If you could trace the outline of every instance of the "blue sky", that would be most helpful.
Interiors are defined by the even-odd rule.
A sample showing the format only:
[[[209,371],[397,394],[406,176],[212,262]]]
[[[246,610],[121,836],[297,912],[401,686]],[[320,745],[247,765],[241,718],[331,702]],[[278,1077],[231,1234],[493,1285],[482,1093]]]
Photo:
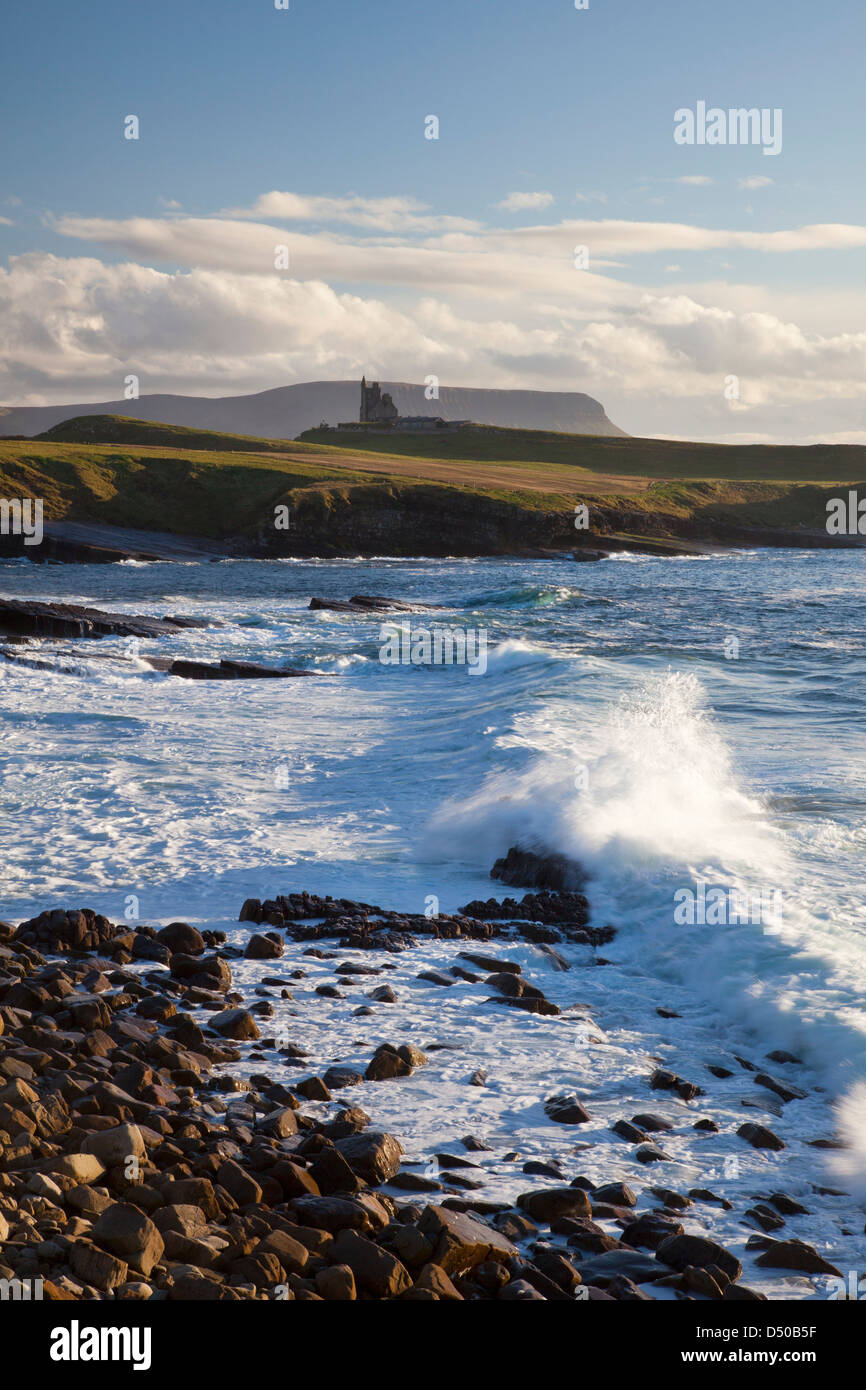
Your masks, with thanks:
[[[785,249],[763,237],[821,224],[863,229],[866,11],[854,5],[742,0],[714,7],[681,1],[594,0],[581,12],[568,0],[439,0],[429,5],[403,0],[296,0],[279,12],[271,0],[152,0],[138,6],[91,0],[83,7],[51,1],[8,13],[0,62],[0,265],[19,283],[13,316],[38,283],[44,324],[56,312],[75,339],[65,369],[58,339],[43,364],[0,340],[0,400],[101,399],[123,364],[141,350],[153,385],[213,394],[352,372],[361,362],[389,376],[417,374],[429,359],[453,382],[592,390],[627,429],[684,435],[779,437],[779,420],[792,418],[792,401],[774,385],[799,369],[773,349],[758,372],[762,324],[746,324],[745,388],[735,421],[713,385],[723,365],[736,372],[737,325],[726,327],[728,362],[709,363],[705,343],[675,389],[665,385],[652,338],[674,364],[700,331],[711,341],[724,315],[766,314],[803,335],[798,361],[807,394],[825,389],[857,353],[865,248],[857,233],[811,235]],[[239,211],[252,246],[259,226],[282,230],[290,247],[302,231],[292,275],[337,295],[336,319],[359,314],[354,356],[345,332],[304,360],[309,299],[282,283],[286,332],[295,345],[282,362],[276,341],[234,368],[218,330],[218,299],[236,301],[238,278],[250,289],[257,265],[240,249]],[[131,285],[83,280],[82,259],[167,274],[188,311],[195,275],[225,276],[182,360],[159,365],[159,340],[121,322]],[[702,100],[720,107],[782,108],[783,151],[771,158],[755,146],[681,147],[672,138],[674,111]],[[434,217],[461,219],[477,228],[357,225],[331,205],[310,203],[303,216],[253,215],[259,199],[274,190],[312,199],[414,200]],[[592,254],[592,276],[568,286],[519,273],[530,241],[489,239],[541,227],[536,242],[548,258],[569,255],[571,223]],[[333,244],[385,253],[393,236],[409,256],[431,234],[455,271],[401,276],[351,255],[341,266]],[[866,421],[854,370],[849,395],[830,389],[820,436],[856,433]],[[458,259],[474,249],[489,256],[485,306],[469,302],[478,261]],[[673,342],[667,319],[690,313],[662,303],[684,295],[703,310]],[[622,331],[622,369],[638,376],[624,392],[603,329]],[[69,305],[75,301],[94,335],[106,321],[106,352],[83,340]],[[659,223],[736,235],[715,241],[658,233]],[[198,255],[192,221],[181,240],[177,229],[187,220],[210,220]],[[123,140],[123,119],[132,112],[142,122],[139,141]],[[440,140],[424,140],[426,115],[440,117]],[[535,195],[535,206],[514,206],[514,193]],[[446,331],[446,311],[471,329]],[[194,362],[214,359],[197,385]],[[599,228],[629,223],[629,237]],[[52,271],[64,281],[52,304]],[[447,240],[479,237],[475,249]],[[646,319],[643,294],[657,299]],[[476,355],[455,349],[477,341]]]

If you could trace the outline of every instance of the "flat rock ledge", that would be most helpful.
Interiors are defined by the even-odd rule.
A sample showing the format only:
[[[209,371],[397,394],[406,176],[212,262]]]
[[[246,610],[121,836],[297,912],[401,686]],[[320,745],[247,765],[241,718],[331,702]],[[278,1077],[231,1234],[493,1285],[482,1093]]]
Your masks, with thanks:
[[[211,626],[206,621],[175,616],[159,618],[118,614],[79,605],[22,600],[0,599],[0,632],[10,638],[33,637],[65,637],[95,639],[110,636],[153,638],[176,634],[185,629]]]

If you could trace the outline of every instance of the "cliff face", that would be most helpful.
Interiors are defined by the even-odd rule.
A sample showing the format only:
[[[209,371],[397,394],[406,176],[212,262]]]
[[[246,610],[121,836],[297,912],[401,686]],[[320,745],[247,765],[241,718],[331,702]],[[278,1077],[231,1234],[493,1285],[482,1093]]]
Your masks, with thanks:
[[[218,398],[160,395],[142,396],[139,400],[38,407],[0,407],[0,436],[19,435],[33,437],[74,416],[109,414],[194,428],[280,439],[292,438],[324,421],[331,425],[358,419],[360,389],[358,381],[320,381],[283,387],[253,395]],[[600,402],[582,393],[440,387],[439,400],[426,400],[423,386],[404,383],[381,382],[382,390],[390,392],[401,415],[432,415],[515,428],[542,429],[568,433],[620,436],[624,433],[609,420]]]

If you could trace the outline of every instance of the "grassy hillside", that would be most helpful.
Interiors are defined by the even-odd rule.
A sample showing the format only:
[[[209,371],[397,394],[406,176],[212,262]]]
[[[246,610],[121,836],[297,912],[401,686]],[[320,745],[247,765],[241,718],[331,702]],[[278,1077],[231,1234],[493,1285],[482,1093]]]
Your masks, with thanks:
[[[280,452],[288,448],[307,452],[310,447],[287,440],[279,440],[214,432],[114,415],[78,416],[61,423],[35,437],[39,441],[59,443],[138,445],[225,452]]]
[[[369,451],[368,444],[422,446],[430,436],[400,440],[387,435],[319,444],[312,439],[281,443],[124,421],[118,417],[86,417],[63,428],[72,433],[86,428],[141,435],[150,442],[0,441],[0,496],[43,498],[46,518],[236,541],[238,552],[265,554],[397,553],[482,554],[568,547],[588,538],[574,531],[574,507],[583,501],[589,506],[591,533],[599,538],[638,536],[730,541],[749,537],[752,528],[797,530],[823,540],[826,498],[857,482],[866,487],[866,448],[755,450],[503,430],[468,432],[462,446],[489,450],[491,458],[445,458]],[[291,530],[276,532],[273,509],[280,503],[291,507]],[[436,447],[461,445],[457,435],[435,438]],[[726,458],[730,477],[719,473]]]
[[[820,482],[866,479],[866,446],[819,445],[811,446],[728,445],[639,438],[557,434],[552,432],[474,426],[464,429],[431,434],[368,433],[360,431],[337,435],[335,431],[307,430],[299,440],[356,452],[371,452],[417,459],[539,463],[580,468],[599,475],[612,477]]]

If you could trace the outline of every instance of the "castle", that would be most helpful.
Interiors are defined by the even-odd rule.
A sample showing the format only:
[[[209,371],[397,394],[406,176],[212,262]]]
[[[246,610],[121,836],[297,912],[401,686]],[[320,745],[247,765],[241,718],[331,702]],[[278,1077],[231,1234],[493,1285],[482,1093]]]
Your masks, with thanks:
[[[361,401],[359,423],[382,423],[390,426],[399,418],[397,409],[389,392],[382,393],[378,382],[374,382],[368,385],[364,375],[361,385]]]
[[[434,432],[444,430],[453,430],[469,424],[469,421],[449,421],[440,416],[400,416],[391,394],[382,391],[379,382],[367,382],[365,375],[361,383],[360,413],[358,421],[342,422],[336,427],[340,430],[403,431]]]

